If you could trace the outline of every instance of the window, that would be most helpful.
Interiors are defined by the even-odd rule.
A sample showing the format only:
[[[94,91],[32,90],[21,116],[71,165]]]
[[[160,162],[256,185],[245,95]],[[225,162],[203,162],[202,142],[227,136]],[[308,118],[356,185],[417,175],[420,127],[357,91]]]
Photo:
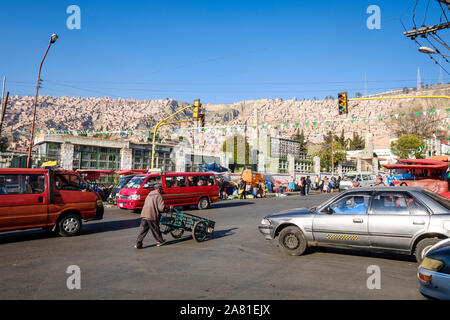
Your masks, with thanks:
[[[66,175],[57,174],[56,176],[55,174],[55,183],[56,187],[58,190],[71,191],[80,191],[88,189],[86,183],[77,176],[75,175],[66,174]]]
[[[146,177],[147,176],[138,176],[134,177],[127,183],[126,188],[129,189],[139,189],[143,182],[145,181]]]
[[[407,215],[411,214],[416,215],[424,215],[429,214],[425,207],[418,202],[413,197],[406,193],[392,192],[384,192],[386,193],[381,193],[375,196],[373,202],[372,206],[372,210],[373,214]]]
[[[448,210],[450,210],[450,200],[442,196],[435,193],[431,192],[427,190],[424,190],[424,192],[427,196],[431,198],[437,202],[442,206]]]
[[[0,175],[0,195],[25,194],[42,194],[45,190],[45,175],[32,174],[26,175],[16,174],[14,175]]]
[[[172,176],[170,177],[165,177],[165,182],[167,187],[169,188],[182,187],[186,187],[186,177],[184,176]]]
[[[350,195],[352,196],[347,196],[330,205],[330,209],[332,209],[334,214],[352,214],[356,215],[361,214],[366,214],[369,202],[370,197],[367,195]]]

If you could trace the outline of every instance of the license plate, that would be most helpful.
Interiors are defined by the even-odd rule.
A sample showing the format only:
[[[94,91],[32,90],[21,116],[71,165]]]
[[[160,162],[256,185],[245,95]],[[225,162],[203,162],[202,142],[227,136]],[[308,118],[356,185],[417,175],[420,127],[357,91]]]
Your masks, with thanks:
[[[120,202],[119,207],[123,207],[123,203],[121,203]]]

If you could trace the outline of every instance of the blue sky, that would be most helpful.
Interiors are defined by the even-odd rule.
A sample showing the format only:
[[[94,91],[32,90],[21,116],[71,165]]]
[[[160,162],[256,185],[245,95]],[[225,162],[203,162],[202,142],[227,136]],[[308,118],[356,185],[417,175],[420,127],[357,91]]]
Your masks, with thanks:
[[[38,67],[47,46],[50,34],[56,33],[60,36],[48,54],[41,76],[44,82],[39,94],[59,96],[103,96],[144,99],[172,98],[189,102],[199,98],[205,103],[231,103],[236,101],[266,98],[301,99],[321,98],[347,90],[352,98],[356,92],[364,93],[364,74],[367,79],[368,94],[416,85],[417,67],[420,67],[423,83],[439,83],[439,67],[424,54],[417,51],[418,45],[404,36],[400,16],[406,28],[412,29],[414,1],[287,1],[250,0],[204,1],[114,1],[110,0],[32,1],[3,1],[0,16],[3,46],[0,52],[0,76],[7,76],[7,89],[11,95],[34,95]],[[70,30],[66,27],[67,7],[73,3],[81,8],[81,30]],[[381,30],[369,30],[365,24],[370,15],[365,12],[369,5],[378,5],[381,9]],[[442,12],[435,0],[430,0],[425,24],[439,23]],[[419,26],[423,23],[428,0],[419,0],[416,10],[416,22]],[[443,71],[443,82],[449,82],[449,76]],[[449,31],[442,31],[441,36],[447,40]],[[449,70],[448,63],[444,62],[444,67]]]

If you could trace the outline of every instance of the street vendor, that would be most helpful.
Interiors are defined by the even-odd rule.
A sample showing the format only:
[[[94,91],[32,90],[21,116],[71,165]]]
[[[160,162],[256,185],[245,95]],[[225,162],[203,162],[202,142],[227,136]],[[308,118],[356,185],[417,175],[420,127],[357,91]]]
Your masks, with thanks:
[[[162,237],[159,225],[160,218],[160,214],[165,208],[165,204],[163,199],[161,195],[162,190],[162,186],[160,184],[156,184],[153,191],[150,192],[145,200],[144,205],[141,212],[141,222],[138,235],[137,240],[135,247],[137,249],[142,249],[143,245],[143,240],[147,234],[150,229],[154,237],[157,241],[157,246],[160,246],[166,242]]]

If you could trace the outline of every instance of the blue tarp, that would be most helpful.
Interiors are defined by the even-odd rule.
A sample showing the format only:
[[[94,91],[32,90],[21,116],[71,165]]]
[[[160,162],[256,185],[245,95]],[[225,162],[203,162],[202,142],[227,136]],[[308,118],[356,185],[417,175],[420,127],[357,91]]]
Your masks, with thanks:
[[[227,172],[228,170],[228,169],[217,164],[218,163],[212,162],[214,163],[199,165],[200,170],[201,170],[205,172],[220,173]]]

